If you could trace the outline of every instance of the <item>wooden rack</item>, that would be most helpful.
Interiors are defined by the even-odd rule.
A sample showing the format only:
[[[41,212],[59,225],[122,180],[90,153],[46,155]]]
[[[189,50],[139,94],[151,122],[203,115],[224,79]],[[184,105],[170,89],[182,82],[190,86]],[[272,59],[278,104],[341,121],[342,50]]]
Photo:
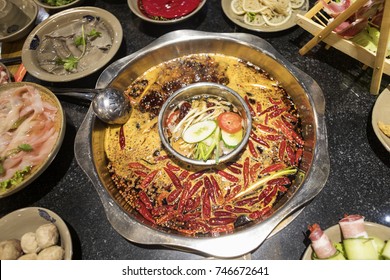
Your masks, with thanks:
[[[312,49],[316,45],[322,41],[335,48],[356,59],[365,65],[373,68],[373,74],[370,89],[370,93],[376,95],[379,93],[382,74],[390,75],[390,60],[386,59],[387,47],[390,36],[390,0],[385,1],[383,19],[381,25],[378,47],[376,54],[371,52],[349,40],[344,39],[333,31],[338,25],[347,19],[357,10],[365,4],[368,0],[356,0],[353,4],[332,21],[328,24],[326,14],[323,10],[323,5],[320,1],[304,15],[297,14],[297,24],[314,36],[309,42],[300,49],[299,54],[304,55]],[[331,0],[324,0],[328,3]]]

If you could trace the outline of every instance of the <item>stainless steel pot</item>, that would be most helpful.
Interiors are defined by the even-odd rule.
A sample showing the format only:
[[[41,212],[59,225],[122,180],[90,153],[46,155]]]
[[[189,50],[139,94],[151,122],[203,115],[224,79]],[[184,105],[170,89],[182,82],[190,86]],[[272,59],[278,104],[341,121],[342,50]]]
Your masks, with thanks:
[[[142,218],[134,211],[126,206],[113,184],[106,168],[107,162],[104,151],[104,131],[106,125],[97,119],[90,108],[77,134],[75,141],[75,152],[78,163],[91,180],[99,195],[109,220],[113,227],[124,237],[133,242],[144,244],[155,244],[175,247],[198,251],[212,256],[226,258],[239,256],[257,249],[276,227],[280,229],[287,225],[297,213],[321,191],[326,182],[330,169],[328,152],[326,127],[324,117],[325,103],[322,91],[314,80],[287,61],[267,42],[255,36],[246,34],[223,34],[184,30],[167,33],[144,48],[111,64],[101,75],[97,81],[96,88],[102,88],[112,86],[119,89],[125,90],[129,84],[145,71],[156,64],[186,55],[200,53],[218,53],[241,58],[261,67],[267,71],[281,83],[295,102],[302,118],[303,134],[305,141],[305,146],[303,158],[298,176],[286,195],[281,199],[275,207],[275,212],[264,221],[251,223],[240,228],[233,233],[216,237],[189,237],[154,228],[142,222]]]

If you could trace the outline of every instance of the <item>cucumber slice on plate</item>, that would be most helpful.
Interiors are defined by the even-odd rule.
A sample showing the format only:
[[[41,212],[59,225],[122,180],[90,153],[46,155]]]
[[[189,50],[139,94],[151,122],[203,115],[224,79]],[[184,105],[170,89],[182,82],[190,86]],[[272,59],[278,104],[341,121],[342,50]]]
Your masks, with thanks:
[[[184,131],[182,135],[183,139],[186,143],[197,143],[202,141],[207,138],[213,133],[217,126],[217,123],[214,121],[204,121],[193,124],[186,130]]]
[[[235,133],[229,133],[223,130],[221,130],[221,133],[222,139],[226,146],[230,147],[234,147],[236,146],[242,141],[243,137],[243,131],[241,128],[241,130]]]
[[[345,239],[343,242],[346,255],[349,260],[378,260],[379,258],[378,252],[374,246],[374,241],[370,238],[351,238],[349,239]]]

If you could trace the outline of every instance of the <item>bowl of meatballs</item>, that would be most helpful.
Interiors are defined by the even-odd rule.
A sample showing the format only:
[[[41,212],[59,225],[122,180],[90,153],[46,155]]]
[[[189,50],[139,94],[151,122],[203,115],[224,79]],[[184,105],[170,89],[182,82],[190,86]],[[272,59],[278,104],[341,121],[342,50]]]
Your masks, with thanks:
[[[40,207],[27,207],[10,213],[0,219],[0,260],[72,260],[72,242],[70,233],[66,224],[57,214],[50,210]]]

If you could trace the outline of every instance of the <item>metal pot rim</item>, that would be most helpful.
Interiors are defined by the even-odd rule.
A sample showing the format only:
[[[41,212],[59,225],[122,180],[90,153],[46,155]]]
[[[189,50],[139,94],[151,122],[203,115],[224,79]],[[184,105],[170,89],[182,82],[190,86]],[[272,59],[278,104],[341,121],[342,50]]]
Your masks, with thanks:
[[[129,63],[145,53],[177,42],[200,39],[221,40],[227,40],[250,46],[273,58],[290,72],[298,81],[306,93],[314,112],[314,120],[316,124],[316,144],[313,153],[313,164],[305,176],[305,180],[302,185],[289,200],[267,219],[243,230],[230,234],[213,237],[196,238],[187,236],[175,235],[156,230],[132,218],[124,212],[104,187],[99,177],[93,160],[92,147],[92,130],[96,119],[91,108],[89,110],[76,136],[75,143],[75,151],[76,159],[82,169],[89,177],[99,195],[108,218],[115,230],[127,239],[136,243],[154,245],[156,244],[183,248],[200,252],[217,257],[228,258],[240,256],[252,251],[259,247],[274,229],[288,217],[294,216],[300,210],[318,194],[324,186],[328,177],[330,167],[327,143],[327,135],[325,121],[325,102],[323,94],[317,83],[309,76],[294,66],[284,58],[265,40],[253,35],[238,33],[228,33],[224,34],[187,30],[180,30],[171,32],[162,36],[147,46],[134,53],[115,62],[105,69],[97,81],[96,88],[103,88],[109,85],[121,70],[125,68]]]

